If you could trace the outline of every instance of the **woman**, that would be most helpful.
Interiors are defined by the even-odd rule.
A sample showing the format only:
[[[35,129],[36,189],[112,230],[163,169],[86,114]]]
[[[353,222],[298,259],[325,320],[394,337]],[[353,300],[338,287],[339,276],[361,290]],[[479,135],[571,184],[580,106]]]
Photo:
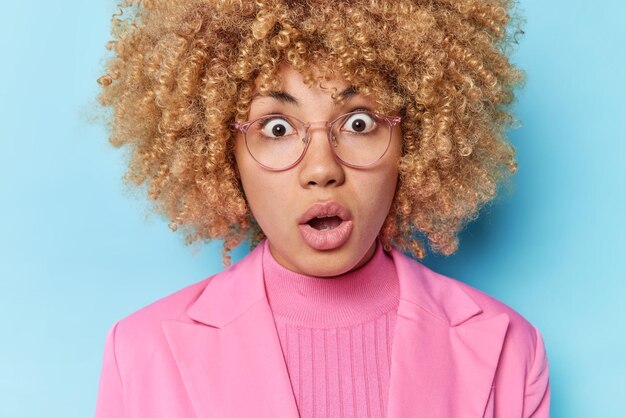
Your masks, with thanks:
[[[225,264],[230,264],[229,250],[248,239],[255,250],[224,271],[166,297],[116,323],[107,337],[96,417],[295,417],[299,416],[476,417],[549,417],[549,384],[546,354],[539,331],[512,309],[470,286],[436,273],[404,254],[423,259],[426,250],[416,234],[426,237],[432,249],[448,255],[456,251],[458,230],[496,195],[497,186],[515,171],[514,149],[503,139],[503,130],[512,119],[506,108],[522,75],[505,57],[509,1],[307,1],[153,1],[127,5],[136,13],[128,22],[114,16],[114,54],[101,81],[101,104],[113,107],[111,143],[131,147],[128,182],[147,185],[156,209],[172,220],[171,229],[187,232],[188,241],[223,239]]]

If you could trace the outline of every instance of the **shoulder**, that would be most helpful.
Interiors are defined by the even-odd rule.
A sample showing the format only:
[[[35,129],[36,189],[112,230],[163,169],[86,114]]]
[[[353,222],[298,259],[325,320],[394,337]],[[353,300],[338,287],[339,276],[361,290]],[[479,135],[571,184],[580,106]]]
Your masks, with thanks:
[[[452,285],[456,286],[465,292],[480,308],[482,312],[469,321],[479,321],[499,315],[506,314],[509,320],[504,349],[508,351],[518,351],[528,362],[529,367],[535,356],[535,351],[540,342],[538,341],[541,337],[538,329],[525,317],[515,309],[492,296],[459,280],[440,275],[443,280],[448,280]]]
[[[533,326],[520,312],[495,297],[460,280],[442,275],[442,274],[432,272],[441,280],[448,282],[450,286],[454,286],[460,289],[472,299],[481,309],[480,315],[476,318],[477,320],[498,315],[503,313],[507,314],[512,323],[524,328],[531,329]]]
[[[134,312],[120,320],[113,326],[113,339],[117,341],[120,347],[125,347],[132,351],[137,347],[158,346],[166,343],[163,326],[170,321],[176,321],[182,323],[195,324],[199,316],[210,314],[214,316],[224,311],[228,312],[233,303],[245,304],[256,297],[256,293],[249,290],[251,281],[237,280],[229,280],[235,278],[249,277],[257,272],[260,261],[260,252],[257,248],[245,257],[222,271],[181,289],[150,304]],[[262,279],[260,285],[262,290]]]
[[[548,416],[550,399],[548,356],[542,335],[537,327],[530,322],[520,313],[508,305],[488,294],[459,280],[442,275],[423,267],[423,276],[425,281],[434,281],[447,292],[455,292],[460,291],[475,303],[477,307],[476,313],[464,322],[457,325],[458,328],[467,327],[481,328],[481,322],[487,323],[495,320],[507,322],[505,331],[494,377],[493,388],[499,387],[495,400],[496,409],[508,411],[516,405],[521,405],[517,408],[530,412],[529,416]]]
[[[190,321],[185,313],[190,306],[198,299],[207,286],[217,275],[214,275],[185,287],[171,294],[159,299],[119,320],[114,326],[115,336],[116,341],[121,345],[128,346],[130,342],[140,342],[143,347],[148,343],[154,343],[163,336],[161,326],[164,321],[173,320]]]
[[[426,293],[427,296],[416,296],[418,301],[432,310],[437,310],[451,318],[461,311],[464,318],[462,323],[455,324],[451,320],[452,326],[468,326],[500,316],[508,321],[508,325],[503,349],[504,353],[513,354],[517,357],[524,358],[528,366],[532,363],[538,349],[542,345],[541,336],[537,328],[519,312],[510,306],[494,297],[458,279],[446,276],[432,270],[420,262],[402,254],[398,259],[403,266],[405,271],[412,271],[417,278],[414,282],[419,283],[412,290],[416,292]]]

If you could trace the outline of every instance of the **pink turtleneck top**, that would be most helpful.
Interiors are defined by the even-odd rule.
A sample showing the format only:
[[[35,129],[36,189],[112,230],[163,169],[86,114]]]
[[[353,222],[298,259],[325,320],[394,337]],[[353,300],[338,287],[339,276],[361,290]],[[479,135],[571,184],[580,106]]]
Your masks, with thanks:
[[[304,275],[293,272],[278,264],[271,254],[267,239],[264,244],[263,268],[266,292],[272,310],[298,409],[301,417],[385,417],[387,409],[391,351],[399,297],[399,284],[392,258],[383,249],[379,240],[374,256],[369,262],[357,270],[335,277],[323,278]]]

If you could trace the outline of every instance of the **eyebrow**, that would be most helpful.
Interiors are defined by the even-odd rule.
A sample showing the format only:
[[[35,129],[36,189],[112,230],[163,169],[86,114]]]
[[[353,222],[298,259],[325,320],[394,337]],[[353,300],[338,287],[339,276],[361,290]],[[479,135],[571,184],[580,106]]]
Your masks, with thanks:
[[[269,91],[268,96],[285,103],[299,105],[298,101],[295,97],[288,93],[283,91]],[[337,96],[339,100],[345,100],[349,98],[358,94],[358,89],[354,86],[349,86],[338,94]],[[258,92],[255,96],[261,96]]]

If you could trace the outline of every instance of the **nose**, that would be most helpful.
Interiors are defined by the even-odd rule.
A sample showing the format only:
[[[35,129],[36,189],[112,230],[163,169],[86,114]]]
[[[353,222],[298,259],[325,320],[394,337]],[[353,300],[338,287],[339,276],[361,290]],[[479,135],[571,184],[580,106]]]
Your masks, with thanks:
[[[320,187],[335,187],[344,183],[345,179],[344,167],[336,158],[327,137],[327,130],[321,127],[315,128],[311,127],[308,132],[309,138],[309,143],[305,154],[299,165],[299,178],[301,186],[305,188]]]

